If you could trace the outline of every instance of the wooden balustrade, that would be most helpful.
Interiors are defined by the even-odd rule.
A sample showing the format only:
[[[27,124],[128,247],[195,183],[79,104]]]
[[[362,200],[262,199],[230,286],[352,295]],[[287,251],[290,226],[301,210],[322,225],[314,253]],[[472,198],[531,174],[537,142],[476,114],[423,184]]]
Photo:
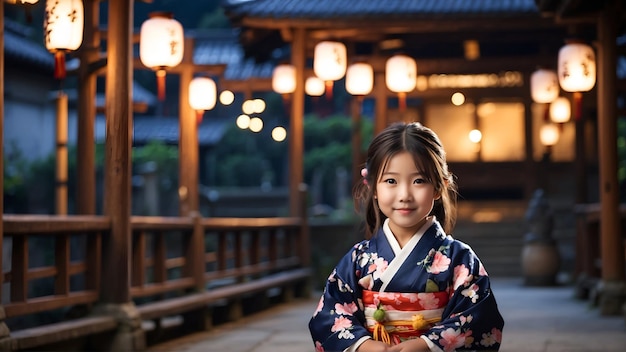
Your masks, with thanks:
[[[266,290],[298,284],[308,290],[309,262],[308,232],[306,218],[203,218],[199,216],[183,217],[136,217],[131,217],[131,279],[130,294],[143,320],[157,320],[167,316],[205,308],[216,300],[233,299]],[[81,334],[98,333],[105,329],[113,330],[117,327],[114,317],[95,317],[91,314],[108,283],[102,282],[102,258],[116,253],[104,253],[102,243],[111,230],[111,219],[105,216],[3,215],[5,260],[10,259],[10,268],[3,267],[4,283],[10,286],[8,297],[3,298],[6,322],[11,331],[10,338],[15,341],[1,346],[13,350],[31,348],[76,337]],[[40,326],[23,326],[18,329],[11,326],[12,319],[55,310],[71,311],[73,307],[83,307],[81,318],[84,323],[99,325],[92,329],[77,329],[82,325],[60,319],[56,323]],[[34,290],[38,282],[45,282],[44,290]],[[48,249],[46,258],[41,257],[44,250],[41,245]],[[39,334],[39,339],[33,339],[33,334]],[[33,250],[34,242],[39,248]]]

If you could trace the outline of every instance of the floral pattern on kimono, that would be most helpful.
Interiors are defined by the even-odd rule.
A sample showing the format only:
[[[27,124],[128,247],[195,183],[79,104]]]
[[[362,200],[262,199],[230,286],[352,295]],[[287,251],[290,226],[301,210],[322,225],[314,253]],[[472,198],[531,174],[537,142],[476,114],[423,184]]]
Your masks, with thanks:
[[[340,352],[348,348],[364,337],[372,337],[366,326],[366,320],[362,298],[363,290],[403,293],[446,292],[450,297],[444,309],[440,321],[416,338],[428,339],[435,351],[489,350],[496,351],[500,348],[504,323],[491,288],[488,275],[479,259],[468,245],[445,234],[439,223],[434,219],[416,244],[394,262],[396,254],[382,228],[370,239],[356,244],[339,262],[328,278],[318,305],[309,323],[310,332],[317,352]]]

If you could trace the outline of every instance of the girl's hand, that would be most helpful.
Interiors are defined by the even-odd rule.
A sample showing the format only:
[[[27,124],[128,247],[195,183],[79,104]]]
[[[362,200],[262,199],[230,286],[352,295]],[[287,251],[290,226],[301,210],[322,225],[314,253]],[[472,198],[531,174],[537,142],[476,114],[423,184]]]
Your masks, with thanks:
[[[358,347],[356,351],[359,352],[391,352],[391,346],[390,346],[385,343],[371,339],[368,339]]]
[[[394,346],[390,346],[388,352],[429,352],[430,350],[428,346],[425,341],[421,338],[415,338],[417,339],[407,340],[399,344]]]

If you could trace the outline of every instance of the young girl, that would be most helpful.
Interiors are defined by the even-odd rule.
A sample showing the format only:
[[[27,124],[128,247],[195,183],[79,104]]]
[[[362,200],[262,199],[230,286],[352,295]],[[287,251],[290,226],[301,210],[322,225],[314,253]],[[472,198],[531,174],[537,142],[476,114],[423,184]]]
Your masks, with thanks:
[[[443,147],[437,135],[431,130],[417,123],[404,124],[398,123],[390,126],[373,139],[368,150],[363,184],[356,185],[354,192],[356,208],[364,210],[367,227],[367,239],[355,245],[339,262],[329,277],[319,304],[308,325],[317,351],[333,352],[350,351],[366,352],[375,351],[396,352],[479,350],[499,351],[504,323],[491,290],[489,278],[480,260],[469,246],[447,235],[453,228],[456,194],[453,176],[448,170]]]

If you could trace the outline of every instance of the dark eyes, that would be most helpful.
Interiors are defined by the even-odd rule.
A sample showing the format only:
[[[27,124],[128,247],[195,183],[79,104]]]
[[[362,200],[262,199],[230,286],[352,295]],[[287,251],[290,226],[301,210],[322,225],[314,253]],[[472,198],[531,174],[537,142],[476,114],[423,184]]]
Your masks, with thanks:
[[[397,181],[394,179],[392,178],[388,178],[390,179],[386,179],[382,182],[389,184],[397,184]],[[418,178],[413,181],[413,184],[422,184],[426,182],[425,180],[421,178]]]

